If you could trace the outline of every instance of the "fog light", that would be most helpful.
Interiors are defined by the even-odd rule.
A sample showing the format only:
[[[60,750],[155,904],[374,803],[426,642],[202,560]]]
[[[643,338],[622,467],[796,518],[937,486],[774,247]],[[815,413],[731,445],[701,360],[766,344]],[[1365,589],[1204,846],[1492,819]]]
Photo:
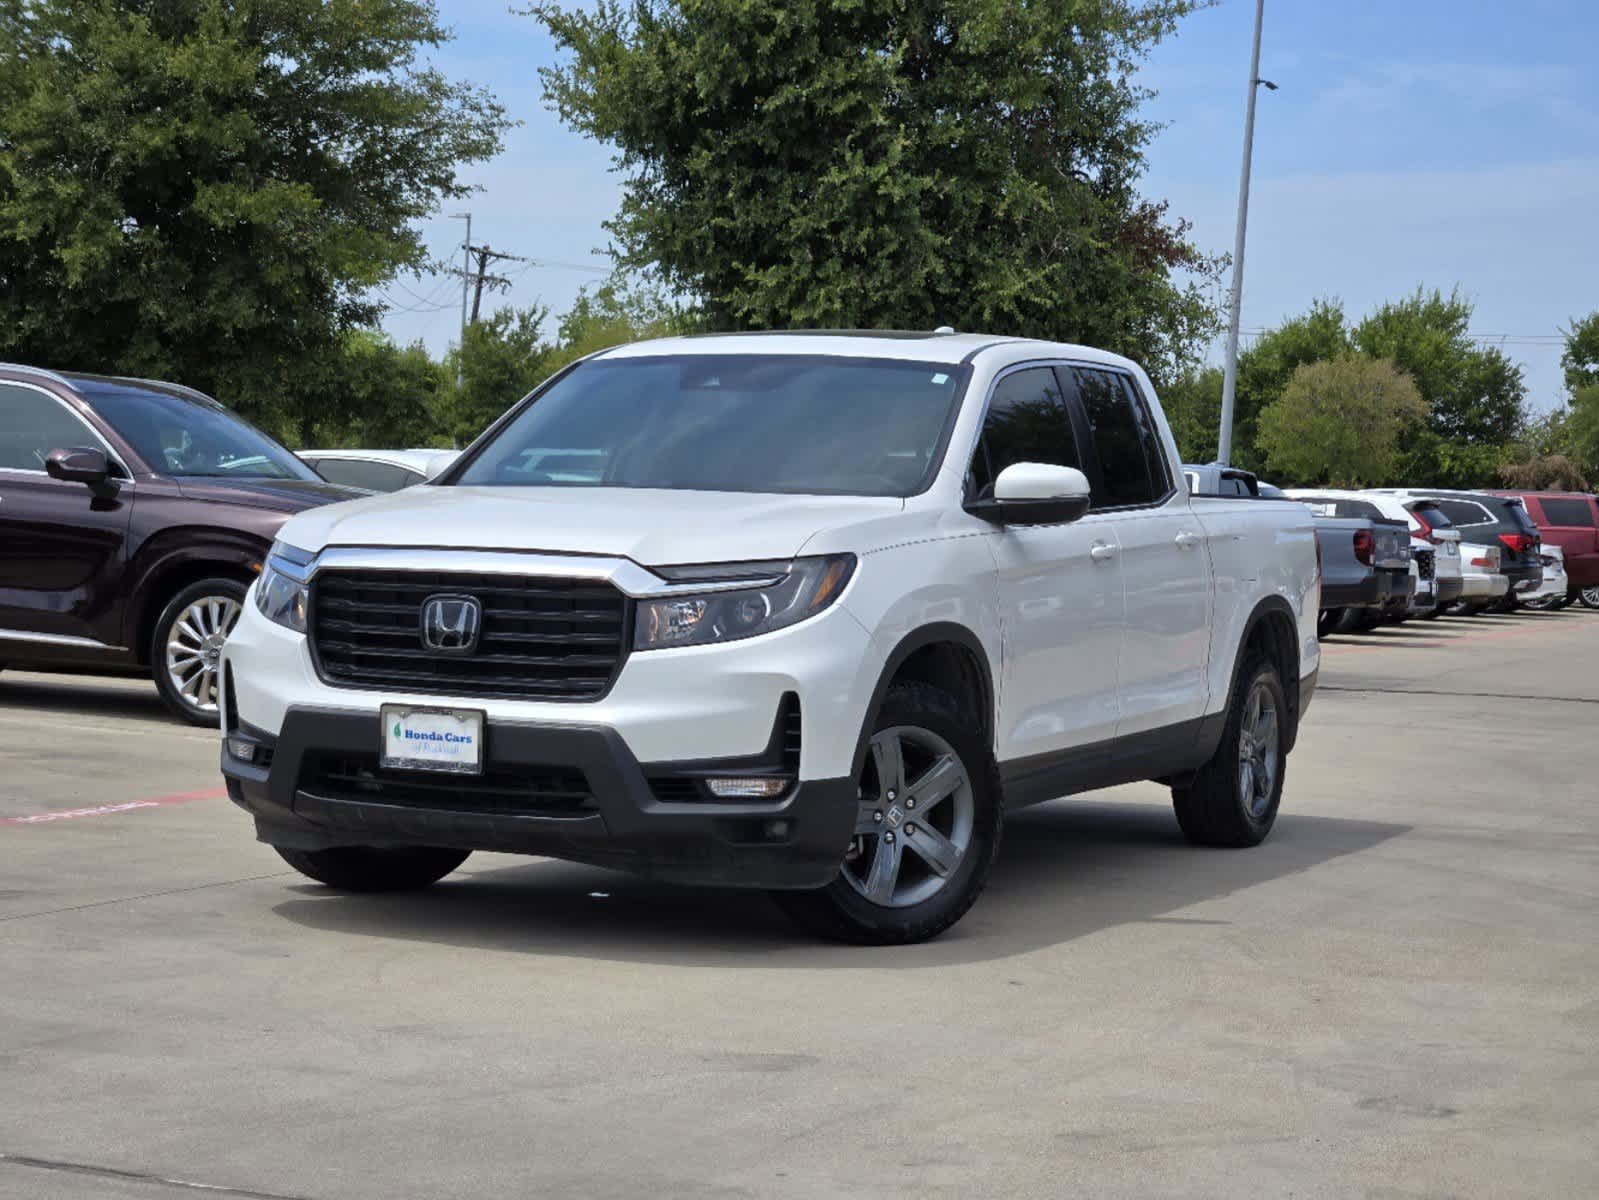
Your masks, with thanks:
[[[791,781],[785,777],[754,777],[741,777],[708,778],[703,781],[712,794],[720,798],[743,798],[764,799],[777,797],[787,789]]]
[[[258,744],[249,738],[231,734],[226,739],[227,750],[231,757],[246,763],[254,763]]]

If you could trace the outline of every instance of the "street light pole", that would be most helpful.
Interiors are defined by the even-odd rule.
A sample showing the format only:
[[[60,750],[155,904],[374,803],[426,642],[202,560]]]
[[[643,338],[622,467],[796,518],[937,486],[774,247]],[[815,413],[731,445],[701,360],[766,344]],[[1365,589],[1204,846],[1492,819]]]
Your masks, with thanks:
[[[1257,0],[1249,78],[1244,143],[1239,194],[1229,313],[1229,326],[1226,347],[1217,462],[1230,463],[1232,445],[1245,245],[1257,92],[1263,83],[1269,90],[1276,90],[1276,84],[1258,77],[1264,5],[1265,0]]]

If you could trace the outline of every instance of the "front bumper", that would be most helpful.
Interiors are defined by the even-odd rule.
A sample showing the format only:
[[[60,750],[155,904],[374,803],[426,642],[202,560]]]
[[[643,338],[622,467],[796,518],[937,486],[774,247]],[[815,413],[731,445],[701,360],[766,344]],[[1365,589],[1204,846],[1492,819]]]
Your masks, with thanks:
[[[222,768],[230,798],[255,817],[259,841],[307,851],[342,846],[427,845],[547,856],[601,865],[677,882],[771,888],[815,888],[835,879],[856,825],[858,788],[850,778],[802,781],[772,801],[683,800],[684,789],[662,783],[674,778],[671,764],[643,767],[614,728],[589,724],[527,724],[490,718],[486,721],[483,776],[453,776],[376,768],[381,729],[375,713],[291,707],[276,738],[243,725],[239,730],[263,746],[269,765],[259,766],[233,756],[224,741]],[[566,780],[540,787],[532,780]]]

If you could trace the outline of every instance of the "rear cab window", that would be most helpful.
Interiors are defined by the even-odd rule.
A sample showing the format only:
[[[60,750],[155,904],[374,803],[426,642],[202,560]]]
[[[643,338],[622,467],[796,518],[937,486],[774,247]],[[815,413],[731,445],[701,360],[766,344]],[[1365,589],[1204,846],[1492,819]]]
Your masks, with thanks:
[[[1114,371],[1075,367],[1072,371],[1089,437],[1096,453],[1100,482],[1092,506],[1095,510],[1147,506],[1161,502],[1171,491],[1165,454],[1146,404],[1130,380]]]

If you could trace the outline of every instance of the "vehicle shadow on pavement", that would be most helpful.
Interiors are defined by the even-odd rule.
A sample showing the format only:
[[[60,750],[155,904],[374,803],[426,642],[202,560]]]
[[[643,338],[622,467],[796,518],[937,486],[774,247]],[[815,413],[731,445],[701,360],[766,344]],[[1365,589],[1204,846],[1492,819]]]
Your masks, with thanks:
[[[127,677],[66,674],[55,676],[11,674],[0,674],[0,709],[25,709],[31,712],[84,716],[102,716],[159,724],[175,730],[194,729],[168,711],[147,676]]]
[[[286,919],[326,932],[589,959],[718,966],[759,959],[761,966],[862,966],[925,967],[992,960],[1056,945],[1117,925],[1162,920],[1228,925],[1224,918],[1171,916],[1189,907],[1370,849],[1409,830],[1403,825],[1284,813],[1266,844],[1248,851],[1192,848],[1182,839],[1168,805],[1067,799],[1014,815],[986,891],[964,920],[935,942],[890,952],[817,943],[788,922],[763,893],[670,886],[596,868],[541,860],[522,865],[470,869],[424,893],[401,896],[342,895],[311,886],[290,888],[299,895],[274,907]]]

